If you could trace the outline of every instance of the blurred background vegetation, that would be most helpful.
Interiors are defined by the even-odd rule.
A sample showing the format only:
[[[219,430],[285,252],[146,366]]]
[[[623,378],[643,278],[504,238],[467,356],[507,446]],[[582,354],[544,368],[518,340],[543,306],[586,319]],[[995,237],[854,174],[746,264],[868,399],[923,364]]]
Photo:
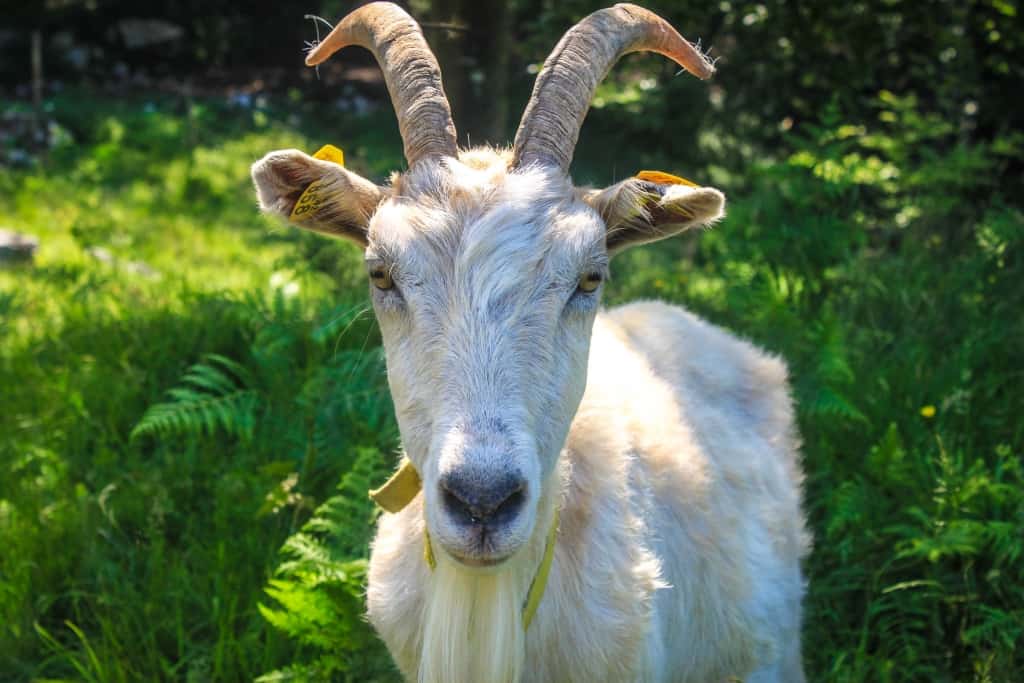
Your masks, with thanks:
[[[307,12],[335,21],[352,3],[51,0],[5,6],[0,27],[0,227],[40,240],[33,260],[0,251],[0,680],[395,681],[388,658],[361,615],[365,559],[374,516],[364,492],[389,472],[399,443],[356,249],[289,229],[257,214],[247,166],[269,149],[337,144],[353,168],[379,181],[403,164],[397,128],[376,66],[362,50],[346,51],[315,72],[301,67],[302,45],[317,36]],[[1024,676],[1024,371],[1020,360],[1024,335],[1024,120],[1024,26],[1014,0],[802,2],[646,2],[719,59],[716,78],[700,84],[657,56],[626,57],[600,88],[581,136],[573,173],[578,182],[610,183],[647,167],[673,172],[726,191],[730,216],[713,230],[639,249],[615,260],[607,304],[648,296],[678,302],[783,356],[790,363],[808,473],[807,508],[817,542],[807,570],[805,653],[810,681],[1019,682]],[[579,0],[418,0],[410,4],[441,61],[463,143],[509,142],[538,66],[565,29],[601,4]]]

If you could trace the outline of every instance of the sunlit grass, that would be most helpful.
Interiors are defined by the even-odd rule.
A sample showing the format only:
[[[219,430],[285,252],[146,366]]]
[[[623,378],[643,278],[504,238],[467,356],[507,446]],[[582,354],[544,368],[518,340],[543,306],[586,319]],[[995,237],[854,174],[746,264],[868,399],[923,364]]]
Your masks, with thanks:
[[[213,349],[237,357],[268,323],[303,334],[364,298],[362,290],[339,296],[339,286],[352,278],[331,268],[348,256],[259,215],[248,175],[249,164],[270,149],[293,146],[311,151],[327,140],[305,138],[270,112],[257,125],[249,113],[221,105],[160,99],[109,103],[73,95],[56,102],[55,115],[71,136],[31,169],[0,172],[0,225],[37,236],[42,242],[33,265],[0,269],[0,407],[0,534],[5,546],[0,561],[0,677],[65,676],[98,681],[181,679],[246,680],[287,661],[293,647],[270,630],[254,608],[282,541],[302,514],[257,514],[281,481],[300,471],[299,492],[317,497],[332,488],[345,461],[314,463],[315,469],[302,470],[303,452],[281,443],[246,446],[230,439],[204,445],[192,439],[156,447],[152,439],[128,437],[148,405],[158,402],[187,366]],[[378,135],[365,120],[349,126],[348,161],[370,175],[375,169],[360,152],[362,135]],[[366,322],[349,330],[352,342],[335,334],[324,341],[325,355],[366,344]]]

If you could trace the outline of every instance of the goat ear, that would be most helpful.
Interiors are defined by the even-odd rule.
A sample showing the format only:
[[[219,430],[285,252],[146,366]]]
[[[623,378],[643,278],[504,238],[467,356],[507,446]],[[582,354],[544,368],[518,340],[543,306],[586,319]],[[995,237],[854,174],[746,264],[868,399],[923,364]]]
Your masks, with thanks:
[[[697,186],[681,178],[658,172],[643,172],[636,176],[602,190],[592,190],[584,195],[584,200],[597,210],[607,224],[607,250],[613,254],[630,246],[652,242],[669,237],[694,227],[710,225],[724,216],[725,196],[715,188]]]
[[[261,209],[265,212],[283,216],[299,227],[329,235],[347,238],[365,247],[367,243],[367,226],[378,205],[387,195],[387,190],[346,169],[338,163],[312,157],[298,150],[280,150],[269,153],[252,166],[251,172],[256,188]]]

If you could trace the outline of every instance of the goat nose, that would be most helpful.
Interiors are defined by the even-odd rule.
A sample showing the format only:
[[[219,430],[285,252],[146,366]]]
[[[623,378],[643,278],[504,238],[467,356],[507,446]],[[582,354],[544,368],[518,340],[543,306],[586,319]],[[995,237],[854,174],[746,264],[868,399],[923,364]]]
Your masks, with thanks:
[[[495,477],[477,477],[456,470],[443,475],[440,480],[441,496],[445,510],[457,523],[468,525],[485,524],[495,526],[508,523],[518,514],[526,500],[526,482],[520,475],[506,474]]]

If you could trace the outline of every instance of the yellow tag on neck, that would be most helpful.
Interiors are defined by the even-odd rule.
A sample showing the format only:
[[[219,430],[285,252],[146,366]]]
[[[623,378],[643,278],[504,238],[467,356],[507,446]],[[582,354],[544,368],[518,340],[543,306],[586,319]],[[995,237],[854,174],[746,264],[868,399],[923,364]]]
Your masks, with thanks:
[[[369,497],[384,510],[390,513],[396,513],[402,510],[412,501],[422,488],[422,484],[420,476],[410,460],[404,458],[399,468],[386,483],[379,488],[369,492]]]
[[[687,179],[660,171],[655,171],[645,170],[637,173],[635,177],[640,180],[651,182],[658,184],[679,185],[683,185],[691,187],[699,187],[699,185]]]
[[[384,510],[390,513],[397,513],[406,507],[422,489],[422,481],[412,462],[405,458],[399,468],[383,486],[369,492],[369,497]],[[559,512],[556,508],[547,536],[542,560],[532,581],[522,608],[523,630],[528,628],[538,608],[546,589],[553,560],[559,521]],[[424,519],[424,559],[431,571],[436,568],[436,561],[429,532]]]
[[[403,459],[402,464],[386,483],[379,488],[369,492],[369,496],[376,504],[389,513],[397,513],[403,509],[412,501],[422,488],[422,481],[417,471],[409,459]],[[431,570],[436,569],[436,562],[429,533],[424,520],[424,559]]]

